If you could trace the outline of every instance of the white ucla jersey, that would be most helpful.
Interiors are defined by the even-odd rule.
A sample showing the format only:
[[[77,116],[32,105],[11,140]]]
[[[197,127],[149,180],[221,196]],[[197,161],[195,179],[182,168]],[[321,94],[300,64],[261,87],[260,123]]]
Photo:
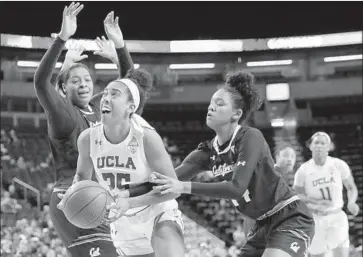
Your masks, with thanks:
[[[152,170],[147,161],[144,150],[143,139],[145,125],[139,125],[138,123],[132,122],[130,131],[126,139],[122,142],[118,144],[112,144],[105,137],[102,123],[97,124],[90,129],[90,154],[98,181],[103,186],[114,196],[119,192],[125,190],[125,186],[129,184],[140,184],[148,181]],[[166,201],[157,205],[161,212],[171,204],[167,203],[172,201]],[[128,211],[126,214],[133,214],[143,209],[147,206],[135,208]],[[175,204],[171,205],[178,207],[176,201],[174,200]],[[149,124],[147,129],[153,129]],[[142,211],[145,216],[146,211]]]
[[[295,175],[294,185],[298,187],[303,187],[307,196],[312,198],[319,199],[331,200],[333,204],[328,208],[324,207],[324,211],[334,210],[343,207],[343,180],[347,179],[350,175],[350,168],[344,161],[337,158],[332,157],[328,156],[326,161],[323,166],[316,165],[313,159],[311,159],[302,165],[298,170]]]

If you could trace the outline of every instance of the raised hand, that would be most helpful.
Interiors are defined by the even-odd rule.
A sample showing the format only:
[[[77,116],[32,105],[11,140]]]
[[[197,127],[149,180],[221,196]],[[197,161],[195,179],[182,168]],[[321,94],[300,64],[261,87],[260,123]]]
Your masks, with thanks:
[[[101,40],[98,36],[95,41],[99,49],[98,51],[94,51],[94,55],[98,55],[108,59],[110,60],[117,65],[119,65],[119,63],[117,53],[115,47],[111,41],[106,40],[106,39],[103,35]]]
[[[66,62],[73,63],[78,62],[87,58],[88,58],[88,55],[82,55],[82,54],[85,50],[85,49],[81,44],[75,43],[76,44],[71,44],[69,47],[65,57],[65,64]]]
[[[116,48],[123,48],[125,44],[123,37],[123,35],[118,23],[119,19],[117,16],[114,20],[114,13],[112,10],[106,17],[104,21],[104,26],[105,32],[109,40],[112,40],[114,43]]]
[[[77,3],[72,2],[69,6],[65,6],[63,13],[63,17],[61,29],[59,36],[61,39],[65,41],[69,39],[76,32],[77,26],[77,16],[84,6],[83,4]]]

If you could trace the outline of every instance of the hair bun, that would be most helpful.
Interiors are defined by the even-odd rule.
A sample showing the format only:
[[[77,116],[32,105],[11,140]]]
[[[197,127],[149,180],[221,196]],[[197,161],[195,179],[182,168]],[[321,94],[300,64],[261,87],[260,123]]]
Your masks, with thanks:
[[[253,112],[259,109],[262,102],[260,98],[260,94],[257,88],[254,87],[254,77],[251,73],[243,71],[236,71],[238,72],[231,73],[227,75],[226,86],[238,92],[241,96],[243,100],[243,109],[244,115],[241,117],[244,119],[248,119]]]
[[[242,88],[251,87],[254,83],[254,76],[250,73],[242,71],[240,71],[227,75],[227,81],[226,81],[229,86],[241,92]]]
[[[147,92],[148,91],[152,88],[152,77],[146,70],[140,69],[130,69],[127,73],[125,77],[126,78],[133,80],[142,88]]]

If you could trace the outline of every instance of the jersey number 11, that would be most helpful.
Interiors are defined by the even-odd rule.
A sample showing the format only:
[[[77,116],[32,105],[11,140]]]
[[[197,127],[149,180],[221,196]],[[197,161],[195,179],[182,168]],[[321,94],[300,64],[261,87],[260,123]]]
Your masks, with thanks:
[[[321,188],[319,189],[322,195],[323,199],[328,200],[332,200],[329,187],[324,187],[326,188]]]

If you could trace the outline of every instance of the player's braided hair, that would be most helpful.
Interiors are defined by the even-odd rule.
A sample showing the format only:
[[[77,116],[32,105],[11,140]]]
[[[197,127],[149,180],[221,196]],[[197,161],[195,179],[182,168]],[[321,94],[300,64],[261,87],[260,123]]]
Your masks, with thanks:
[[[242,109],[243,113],[239,121],[241,123],[249,119],[249,118],[253,113],[254,111],[258,110],[261,105],[260,95],[258,90],[254,86],[254,77],[251,73],[240,71],[228,74],[227,77],[225,88],[230,93],[234,103],[234,107],[238,109]]]

